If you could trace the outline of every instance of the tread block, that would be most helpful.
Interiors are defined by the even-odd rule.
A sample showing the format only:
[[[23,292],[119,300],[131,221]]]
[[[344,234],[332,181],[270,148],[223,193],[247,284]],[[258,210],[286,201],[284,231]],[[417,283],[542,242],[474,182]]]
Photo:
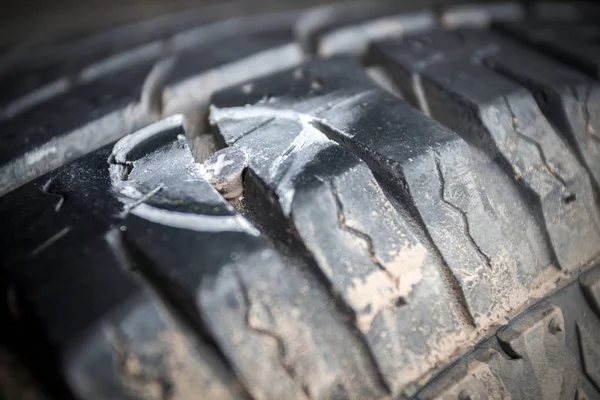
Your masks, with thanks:
[[[204,393],[217,393],[225,398],[239,398],[241,394],[211,349],[202,344],[186,338],[184,331],[170,319],[156,298],[122,271],[100,232],[90,232],[74,224],[71,231],[32,257],[12,264],[13,273],[8,279],[17,287],[19,320],[32,341],[47,343],[63,360],[58,372],[64,375],[72,390],[78,397],[88,399],[112,398],[116,399],[153,398],[162,395],[183,396],[185,391]],[[116,345],[112,334],[119,331],[124,339]],[[66,204],[66,212],[70,212],[75,202]]]
[[[467,355],[434,378],[417,394],[416,398],[460,398],[469,395],[473,398],[486,398],[543,399],[598,398],[600,391],[594,380],[597,379],[597,332],[600,325],[600,320],[586,303],[583,286],[574,282],[557,291],[536,305],[516,317],[505,326],[500,328],[495,336],[479,344],[474,352]],[[500,393],[498,389],[489,390],[489,382],[495,382],[495,387],[502,385],[507,391],[501,396],[493,398],[492,393]],[[489,372],[488,377],[471,373],[476,367]],[[596,265],[588,273],[595,276],[600,267]]]
[[[155,114],[156,109],[147,110],[146,93],[141,96],[153,67],[162,54],[163,43],[155,42],[151,50],[158,51],[153,55],[131,60],[125,55],[119,55],[91,67],[93,78],[84,77],[86,69],[65,76],[24,94],[23,89],[18,87],[13,90],[23,97],[6,101],[2,110],[11,115],[0,112],[0,127],[3,132],[3,145],[0,149],[0,195],[85,154],[108,144],[142,127],[160,117]],[[158,82],[153,89],[148,91],[150,100],[154,95],[158,104],[162,99],[163,85],[170,85],[177,88],[176,94],[186,97],[187,102],[192,101],[184,94],[185,86],[175,84],[183,82],[194,85],[186,79],[204,72],[214,81],[215,70],[239,59],[290,42],[289,32],[278,28],[266,34],[255,34],[247,36],[241,46],[238,36],[218,42],[223,48],[236,49],[235,51],[203,51],[207,46],[212,48],[213,44],[183,36],[178,39],[181,51],[173,55],[175,62],[173,68],[167,73],[163,82]],[[172,108],[162,110],[166,116],[184,112],[179,104],[169,104],[165,103]],[[22,77],[12,81],[8,78],[0,83],[9,86],[19,86],[23,81]],[[170,91],[165,98],[170,99],[174,93]],[[31,120],[40,121],[32,125]],[[158,105],[150,101],[153,107]]]
[[[556,272],[550,265],[549,250],[541,239],[542,235],[534,220],[521,210],[514,210],[510,217],[505,210],[520,202],[519,196],[510,188],[511,184],[498,170],[472,156],[468,147],[458,136],[432,120],[423,116],[402,102],[377,92],[355,102],[349,101],[322,114],[327,126],[355,151],[368,160],[374,169],[387,176],[387,184],[396,185],[399,180],[403,182],[409,201],[413,203],[424,223],[428,233],[461,286],[470,310],[477,324],[483,326],[504,315],[511,308],[520,306],[541,283]],[[357,116],[349,123],[336,116],[350,113]],[[386,121],[374,127],[372,121]],[[525,265],[537,267],[524,269]],[[493,184],[486,183],[493,177]],[[530,286],[522,282],[533,282]]]
[[[600,106],[600,85],[594,80],[547,57],[541,55],[513,41],[505,40],[493,34],[489,41],[495,43],[495,48],[484,58],[483,62],[489,65],[497,71],[527,87],[532,93],[538,105],[548,119],[557,129],[571,147],[590,173],[596,186],[600,185],[600,163],[597,158],[600,151],[600,115],[593,111]]]
[[[556,306],[545,304],[529,312],[525,318],[518,318],[512,321],[508,326],[497,333],[498,340],[508,354],[516,358],[524,359],[528,369],[533,371],[538,382],[542,383],[540,387],[542,394],[542,398],[558,398],[563,385],[564,373],[562,366],[555,361],[565,357],[565,325],[561,309]]]
[[[112,185],[123,197],[140,192],[138,201],[124,205],[131,215],[127,217],[126,245],[133,253],[142,254],[139,267],[148,278],[191,322],[212,337],[229,361],[251,395],[256,398],[284,398],[331,397],[344,394],[350,398],[376,397],[385,393],[363,345],[333,308],[312,277],[289,268],[294,262],[284,263],[249,224],[207,183],[184,141],[177,135],[181,120],[173,118],[145,129],[121,141],[114,147],[111,160]],[[181,219],[196,220],[196,224],[180,225]],[[157,220],[164,223],[159,231],[152,227]],[[176,255],[171,250],[176,247],[188,249]]]
[[[412,355],[427,348],[434,349],[441,359],[451,346],[458,328],[455,314],[448,304],[441,305],[435,297],[445,295],[446,290],[441,276],[439,263],[418,228],[389,201],[367,166],[358,158],[324,134],[314,117],[335,109],[343,103],[370,99],[368,90],[378,90],[369,85],[367,92],[357,83],[370,81],[356,66],[350,68],[348,63],[316,61],[297,69],[252,82],[253,92],[242,95],[239,87],[215,95],[211,109],[211,120],[227,144],[241,148],[249,154],[249,167],[271,194],[280,212],[288,218],[316,262],[320,271],[334,291],[355,314],[357,326],[365,336],[381,372],[392,391],[396,392],[423,373],[431,361],[414,359]],[[413,324],[429,328],[432,333],[427,341],[419,334],[411,333]],[[416,303],[433,311],[426,316],[411,305]],[[296,106],[297,95],[304,100]],[[269,101],[264,97],[267,92],[271,96]]]
[[[342,317],[336,313],[334,306],[311,277],[292,269],[293,262],[285,263],[260,239],[242,232],[204,233],[165,228],[160,232],[147,234],[149,223],[136,217],[127,227],[133,244],[147,255],[152,266],[154,280],[165,283],[164,291],[176,297],[175,301],[194,318],[201,318],[201,323],[217,343],[252,396],[256,398],[285,398],[330,397],[343,392],[349,398],[376,397],[384,393],[369,357],[359,340],[351,332]],[[175,257],[169,250],[176,243],[188,249]]]
[[[252,330],[246,321],[248,317],[241,290],[231,276],[237,270],[225,268],[234,259],[240,258],[242,265],[254,267],[256,262],[262,262],[266,267],[274,265],[261,258],[260,240],[242,233],[203,233],[165,228],[162,234],[141,235],[150,225],[146,221],[133,217],[128,229],[128,241],[148,258],[148,273],[154,282],[163,282],[162,290],[173,299],[178,308],[184,310],[191,320],[211,334],[226,358],[232,362],[234,369],[251,396],[261,398],[281,398],[306,399],[301,384],[303,376],[298,378],[287,370],[287,365],[281,358],[280,341],[260,330]],[[174,261],[168,249],[176,242],[189,250],[177,256]],[[288,362],[293,369],[297,362],[291,355]],[[226,240],[227,246],[222,245]]]
[[[258,370],[256,374],[264,377],[263,387],[273,387],[273,375],[268,373],[266,365],[255,362],[265,356],[257,354],[270,347],[275,353],[279,368],[295,378],[302,388],[302,398],[330,398],[338,396],[357,399],[381,396],[386,392],[379,382],[368,356],[345,326],[341,318],[333,315],[332,304],[318,300],[325,296],[318,287],[303,275],[289,271],[289,265],[285,265],[267,252],[262,252],[249,257],[248,261],[256,260],[254,265],[265,265],[252,271],[240,268],[232,272],[239,274],[237,279],[226,273],[221,274],[213,281],[203,282],[202,303],[210,312],[215,330],[232,342],[231,351],[236,353],[236,359],[251,361],[238,361],[242,365]],[[268,342],[259,348],[251,343],[245,344],[235,340],[240,329],[249,333],[243,340],[248,342],[250,335],[255,335],[258,342]],[[230,326],[229,332],[224,331],[223,326]],[[236,308],[232,304],[233,298],[237,299]],[[346,353],[342,348],[356,350]],[[271,397],[278,398],[275,392]]]
[[[159,299],[123,269],[122,251],[106,242],[104,234],[111,224],[127,225],[119,216],[126,206],[113,195],[107,162],[111,150],[102,149],[6,196],[1,204],[3,226],[14,226],[19,222],[28,228],[14,231],[3,238],[3,247],[15,256],[2,265],[2,280],[17,289],[19,322],[33,343],[47,343],[52,353],[61,359],[61,364],[56,366],[57,372],[63,375],[74,393],[81,398],[112,398],[116,399],[178,397],[190,396],[190,392],[223,398],[243,398],[244,394],[212,347],[197,339],[172,318]],[[151,228],[160,230],[160,226],[154,223]],[[57,227],[64,227],[57,235]],[[57,197],[61,205],[57,209]]]
[[[64,195],[62,210],[55,211],[56,198],[40,191],[41,180],[8,195],[3,204],[3,216],[19,215],[13,211],[27,195],[43,199],[24,213],[32,218],[32,230],[55,233],[37,221],[44,212],[55,225],[61,223],[72,227],[64,239],[58,238],[37,254],[32,267],[29,259],[12,260],[10,281],[38,282],[41,287],[27,289],[25,297],[39,309],[43,325],[53,341],[60,341],[60,351],[69,355],[65,373],[74,390],[85,398],[121,398],[125,395],[144,398],[186,394],[177,385],[192,381],[186,387],[209,398],[244,397],[245,392],[232,382],[220,355],[208,344],[214,340],[251,394],[263,398],[297,398],[316,397],[377,398],[386,393],[367,350],[314,278],[282,261],[204,179],[184,141],[179,117],[164,120],[122,140],[111,151],[98,151],[58,171],[47,191]],[[123,267],[133,273],[163,299],[158,305],[143,287],[124,272]],[[2,245],[22,247],[26,238],[13,237]],[[89,251],[99,258],[85,261],[87,276],[82,280],[80,270]],[[122,229],[112,230],[105,241],[104,233],[112,225]],[[103,377],[94,382],[90,374]]]
[[[511,183],[497,170],[471,158],[470,150],[460,137],[401,101],[374,88],[355,65],[338,59],[334,62],[314,62],[302,66],[303,74],[310,77],[319,76],[326,87],[319,92],[307,88],[303,91],[298,82],[291,81],[285,72],[254,83],[255,91],[291,90],[293,94],[288,98],[255,107],[213,108],[212,118],[217,121],[221,133],[229,143],[250,148],[247,152],[257,151],[256,170],[272,166],[261,159],[269,142],[271,147],[284,131],[283,124],[273,117],[305,119],[321,131],[321,141],[332,150],[320,159],[341,160],[343,152],[334,145],[338,143],[363,157],[390,187],[402,186],[425,224],[427,230],[461,288],[470,314],[478,326],[487,326],[522,304],[556,273],[551,264],[550,253],[534,220],[521,210],[512,211],[510,217],[506,211],[520,201],[518,194],[510,188]],[[324,189],[317,194],[306,195],[307,203],[313,195],[317,204],[340,208],[338,222],[332,219],[328,231],[339,225],[347,238],[355,236],[356,244],[348,253],[348,263],[359,257],[357,251],[368,266],[368,252],[374,253],[385,268],[385,252],[378,249],[393,248],[395,237],[376,227],[387,223],[376,218],[362,220],[353,213],[362,206],[354,199],[362,199],[361,193],[351,188],[361,188],[374,200],[382,196],[373,191],[367,178],[351,178],[350,174],[339,175],[330,185],[335,189],[333,197]],[[327,221],[327,215],[307,206],[306,220]],[[244,132],[250,132],[249,121],[263,130],[245,137]],[[278,150],[272,150],[275,158],[294,145],[284,145]],[[311,242],[319,229],[311,223],[311,232],[306,241]],[[316,241],[335,247],[335,242],[325,237]],[[494,176],[495,185],[486,186],[481,182]],[[299,153],[296,159],[304,160],[311,158]],[[330,179],[321,175],[318,181],[327,183]],[[298,210],[294,220],[299,222],[302,211]],[[325,106],[317,102],[319,98],[327,99]],[[482,169],[488,173],[480,176],[475,172]],[[332,260],[324,260],[322,264],[331,265]],[[372,242],[361,240],[361,234]],[[340,99],[332,100],[337,92]],[[264,120],[257,118],[262,112]],[[383,214],[374,210],[377,217]],[[348,76],[354,83],[347,83]],[[388,207],[381,203],[376,207]],[[353,275],[359,272],[353,267]]]
[[[176,326],[153,302],[146,298],[141,300],[138,304],[128,304],[128,312],[124,314],[117,311],[115,315],[104,319],[101,326],[71,350],[66,361],[68,381],[79,397],[87,399],[121,398],[156,399],[168,397],[175,398],[189,398],[199,394],[206,398],[217,398],[232,399],[244,397],[230,377],[228,380],[226,370],[208,347],[190,338],[189,334]]]
[[[534,220],[521,210],[521,220],[508,216],[505,210],[512,209],[507,190],[502,194],[490,188],[484,179],[494,177],[496,183],[502,182],[497,170],[481,167],[475,159],[470,157],[469,151],[462,141],[453,141],[429,154],[425,153],[411,162],[400,160],[399,170],[403,171],[413,200],[431,236],[448,264],[461,284],[477,325],[484,326],[500,319],[511,309],[517,308],[556,275],[556,271],[550,264],[549,250],[541,239],[542,235]],[[538,236],[534,239],[529,232],[536,232]],[[539,254],[542,258],[536,259],[532,254]],[[519,204],[517,199],[511,204]]]
[[[118,195],[119,200],[123,203],[123,211],[118,215],[122,217],[132,214],[143,218],[156,215],[155,219],[162,219],[163,224],[177,224],[168,220],[169,216],[175,216],[201,219],[205,222],[197,225],[198,231],[209,230],[211,223],[216,224],[219,219],[225,224],[228,220],[232,222],[237,219],[239,229],[243,230],[244,220],[234,215],[235,211],[208,182],[200,165],[195,163],[184,135],[182,116],[174,116],[148,126],[116,143],[108,160],[111,187]],[[248,233],[254,230],[246,223]],[[224,225],[220,230],[227,230]]]
[[[528,200],[530,212],[543,221],[558,264],[566,271],[573,271],[589,262],[598,252],[599,235],[597,210],[589,177],[560,137],[543,116],[534,99],[520,84],[495,72],[482,61],[491,54],[499,52],[503,45],[501,40],[492,34],[466,30],[455,32],[436,32],[416,37],[403,43],[385,42],[377,45],[371,53],[387,65],[393,65],[392,72],[405,87],[412,87],[416,75],[431,116],[453,129],[472,145],[486,152],[510,174]],[[573,232],[581,232],[579,238],[573,242]]]
[[[594,21],[587,23],[579,21],[554,21],[550,22],[534,21],[517,23],[508,23],[497,25],[500,30],[554,57],[558,60],[594,77],[600,80],[600,56],[597,50],[597,40],[600,35],[600,29]],[[600,15],[598,7],[595,6],[595,15]]]

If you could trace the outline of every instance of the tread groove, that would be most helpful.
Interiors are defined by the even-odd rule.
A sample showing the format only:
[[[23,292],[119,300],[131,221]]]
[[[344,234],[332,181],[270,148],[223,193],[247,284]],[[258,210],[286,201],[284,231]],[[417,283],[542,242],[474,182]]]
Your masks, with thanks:
[[[416,98],[418,104],[416,105],[420,111],[422,111],[426,116],[431,116],[429,105],[425,94],[423,88],[421,80],[420,74],[413,72],[411,74],[412,78],[411,80],[413,92]]]
[[[140,101],[141,107],[145,110],[147,114],[154,117],[158,117],[162,116],[164,106],[163,101],[163,95],[165,87],[171,73],[175,66],[177,61],[175,57],[170,57],[157,61],[148,74],[143,84],[141,92]]]

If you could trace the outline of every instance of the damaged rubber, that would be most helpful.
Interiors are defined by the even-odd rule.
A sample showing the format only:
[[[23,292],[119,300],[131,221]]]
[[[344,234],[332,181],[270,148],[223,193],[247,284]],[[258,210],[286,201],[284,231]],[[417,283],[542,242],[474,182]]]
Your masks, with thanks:
[[[557,5],[523,8],[515,4],[446,7],[436,11],[403,10],[385,2],[366,13],[358,3],[343,12],[335,6],[312,10],[253,37],[256,53],[191,76],[191,66],[163,55],[145,66],[148,78],[139,82],[140,102],[123,97],[123,104],[138,116],[113,134],[112,107],[100,118],[111,127],[92,144],[52,162],[53,172],[43,160],[46,154],[68,152],[68,137],[92,137],[99,124],[86,119],[86,134],[74,133],[79,120],[49,136],[38,136],[32,144],[17,143],[7,160],[19,160],[40,172],[1,181],[0,222],[9,229],[0,242],[2,289],[8,294],[1,316],[10,328],[5,335],[11,354],[20,354],[47,398],[109,399],[295,399],[472,398],[559,399],[600,398],[600,266],[599,161],[600,101],[596,53],[590,53],[596,28],[578,22],[552,19]],[[8,128],[53,111],[51,101],[40,94],[32,104],[19,100],[2,115]],[[60,93],[86,96],[79,82]],[[12,161],[2,168],[4,178],[17,172]],[[567,32],[577,46],[556,39],[559,32]],[[287,25],[283,38],[267,39]],[[243,18],[249,30],[261,28]]]

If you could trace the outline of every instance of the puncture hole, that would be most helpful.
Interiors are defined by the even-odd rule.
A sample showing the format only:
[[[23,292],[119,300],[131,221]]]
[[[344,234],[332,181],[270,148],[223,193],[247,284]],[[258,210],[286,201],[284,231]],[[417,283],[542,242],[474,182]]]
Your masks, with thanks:
[[[564,197],[563,198],[562,200],[564,204],[568,204],[574,202],[576,199],[576,195],[573,193],[571,193]]]

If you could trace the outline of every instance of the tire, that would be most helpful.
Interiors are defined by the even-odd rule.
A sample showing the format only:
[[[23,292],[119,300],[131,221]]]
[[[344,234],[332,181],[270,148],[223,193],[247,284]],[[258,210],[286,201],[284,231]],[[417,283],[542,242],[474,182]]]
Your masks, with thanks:
[[[1,120],[4,142],[0,156],[1,283],[7,300],[0,309],[4,330],[0,381],[5,398],[114,399],[370,399],[391,398],[600,399],[600,208],[600,101],[597,11],[592,5],[550,4],[492,4],[438,7],[433,11],[383,2],[341,4],[313,9],[259,13],[214,22],[208,13],[182,14],[39,49],[4,63]],[[25,372],[12,366],[16,356],[27,367]]]

